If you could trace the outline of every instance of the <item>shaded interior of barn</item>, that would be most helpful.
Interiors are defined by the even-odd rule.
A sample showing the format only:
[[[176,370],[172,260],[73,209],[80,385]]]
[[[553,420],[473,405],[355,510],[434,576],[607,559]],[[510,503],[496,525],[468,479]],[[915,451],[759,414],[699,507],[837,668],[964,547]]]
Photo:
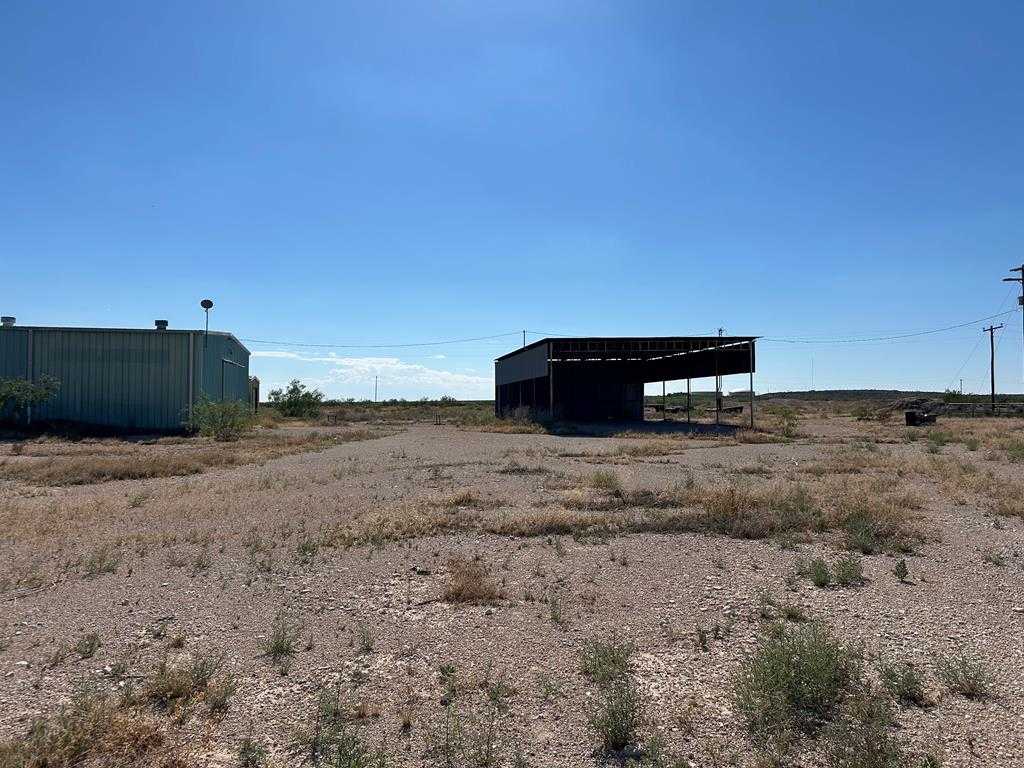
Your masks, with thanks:
[[[753,374],[755,367],[755,336],[674,336],[670,337],[617,337],[545,338],[497,358],[495,362],[495,414],[501,418],[523,410],[552,414],[559,418],[584,421],[613,419],[640,420],[644,419],[644,385],[648,383],[717,377],[738,374]]]

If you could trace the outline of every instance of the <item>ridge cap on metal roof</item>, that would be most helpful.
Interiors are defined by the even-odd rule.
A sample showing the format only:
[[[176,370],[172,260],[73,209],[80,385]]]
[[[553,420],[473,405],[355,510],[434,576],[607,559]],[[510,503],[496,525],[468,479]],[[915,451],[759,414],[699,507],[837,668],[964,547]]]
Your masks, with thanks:
[[[600,340],[604,341],[625,340],[649,340],[653,341],[664,340],[717,339],[730,340],[754,341],[763,337],[754,335],[731,335],[727,336],[701,335],[671,335],[667,336],[572,336],[544,337],[521,347],[494,358],[495,363],[545,343],[561,341],[593,341]]]
[[[175,334],[193,333],[202,335],[208,332],[203,329],[173,328],[160,329],[150,328],[106,327],[80,326],[49,326],[16,324],[8,326],[0,326],[0,332],[6,331],[29,330],[37,331],[106,332],[118,333]],[[208,334],[230,338],[249,354],[253,354],[232,332],[211,330]]]

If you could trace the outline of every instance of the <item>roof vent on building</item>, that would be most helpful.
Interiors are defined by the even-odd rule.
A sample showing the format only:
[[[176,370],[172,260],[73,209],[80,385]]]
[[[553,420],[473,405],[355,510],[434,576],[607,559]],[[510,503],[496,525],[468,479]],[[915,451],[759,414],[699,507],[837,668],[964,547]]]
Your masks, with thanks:
[[[0,319],[0,324],[4,327],[10,327],[15,326],[16,318],[12,316],[2,316]]]
[[[157,319],[159,320],[155,320],[155,326],[157,331],[163,331],[167,330],[168,326],[168,320],[161,320]]]

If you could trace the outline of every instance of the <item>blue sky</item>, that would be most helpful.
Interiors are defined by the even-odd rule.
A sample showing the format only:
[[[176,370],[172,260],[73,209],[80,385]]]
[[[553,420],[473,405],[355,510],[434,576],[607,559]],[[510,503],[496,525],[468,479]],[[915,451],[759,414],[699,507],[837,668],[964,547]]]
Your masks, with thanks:
[[[424,348],[356,348],[362,345],[478,337],[519,331],[614,335],[725,332],[781,338],[861,338],[949,326],[1017,308],[1001,277],[1024,257],[1024,5],[1016,2],[953,3],[419,2],[88,3],[9,0],[0,5],[0,309],[27,324],[146,326],[160,316],[176,327],[201,326],[200,298],[213,297],[212,326],[255,341],[252,369],[269,386],[298,376],[335,396],[367,396],[379,375],[382,396],[490,396],[493,357],[519,344],[519,336]],[[978,325],[895,342],[846,344],[761,343],[757,389],[807,388],[813,359],[816,386],[930,388],[987,386],[987,348]],[[999,387],[1023,391],[1019,312],[1007,315],[998,353]]]

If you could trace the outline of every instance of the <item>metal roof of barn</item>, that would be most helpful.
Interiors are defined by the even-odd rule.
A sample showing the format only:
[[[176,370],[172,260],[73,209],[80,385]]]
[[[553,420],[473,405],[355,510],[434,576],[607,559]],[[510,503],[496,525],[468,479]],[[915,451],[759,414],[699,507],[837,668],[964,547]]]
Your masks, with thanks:
[[[624,354],[630,359],[647,360],[669,355],[726,347],[738,344],[744,344],[757,340],[759,336],[659,336],[637,337],[545,337],[494,359],[497,363],[543,345],[551,344],[552,354],[569,354],[571,359],[622,359]]]
[[[75,332],[84,332],[93,333],[98,332],[121,333],[168,334],[185,334],[192,333],[203,334],[207,332],[202,329],[192,329],[122,328],[100,327],[54,326],[48,326],[16,324],[14,325],[0,326],[0,332],[7,330],[21,330]],[[247,354],[252,352],[239,339],[229,332],[209,330],[209,335],[229,338],[239,345]]]

